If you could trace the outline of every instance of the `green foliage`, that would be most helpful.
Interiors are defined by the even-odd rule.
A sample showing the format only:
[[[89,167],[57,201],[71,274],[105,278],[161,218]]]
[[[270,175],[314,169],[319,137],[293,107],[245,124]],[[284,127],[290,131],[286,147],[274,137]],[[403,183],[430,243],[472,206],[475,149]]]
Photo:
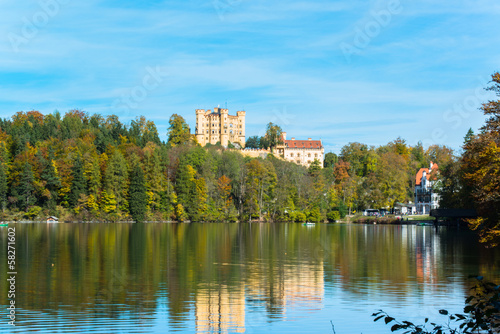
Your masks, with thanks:
[[[86,195],[86,184],[84,178],[84,174],[83,165],[81,160],[78,155],[71,170],[72,179],[71,190],[69,196],[69,204],[74,207],[77,207],[81,194]]]
[[[142,168],[138,165],[136,165],[130,176],[129,205],[130,213],[134,221],[139,222],[144,221],[146,213],[147,205],[147,199],[145,182],[144,175]]]
[[[278,145],[282,143],[282,131],[281,127],[277,125],[270,122],[267,126],[266,134],[265,137],[267,144],[271,149],[272,150]]]
[[[380,310],[372,314],[374,321],[384,320],[385,324],[391,324],[391,332],[399,331],[403,330],[407,333],[415,334],[419,333],[424,334],[443,334],[448,333],[453,334],[494,333],[498,333],[500,329],[500,323],[498,320],[500,316],[500,286],[489,282],[483,282],[483,276],[477,276],[478,283],[471,289],[473,293],[465,300],[464,314],[452,314],[445,309],[439,310],[439,314],[446,316],[448,318],[446,324],[438,324],[430,321],[426,317],[423,324],[417,325],[409,321],[399,321]]]
[[[334,222],[342,218],[339,211],[332,211],[327,214],[327,218],[329,222]]]
[[[168,144],[172,147],[183,144],[191,142],[191,136],[190,132],[189,127],[182,116],[174,114],[170,117],[169,124],[170,126],[168,130]]]
[[[325,154],[324,161],[324,168],[326,168],[333,167],[338,161],[339,160],[337,155],[336,154],[332,152],[329,152]]]
[[[252,136],[248,138],[246,142],[245,147],[248,148],[256,149],[260,148],[260,138],[257,136]]]

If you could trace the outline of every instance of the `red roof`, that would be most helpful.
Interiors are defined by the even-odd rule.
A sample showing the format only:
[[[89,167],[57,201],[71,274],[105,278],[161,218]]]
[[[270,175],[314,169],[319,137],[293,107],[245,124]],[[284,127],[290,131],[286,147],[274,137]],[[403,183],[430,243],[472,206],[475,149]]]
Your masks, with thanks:
[[[304,148],[321,149],[322,145],[321,140],[285,140],[285,145],[289,148]]]
[[[427,180],[430,180],[431,173],[429,173],[429,169],[427,168],[421,168],[418,172],[416,176],[416,184],[414,185],[421,185],[421,182],[424,170],[426,172],[426,176]],[[432,170],[438,170],[438,165],[434,163],[432,166]]]

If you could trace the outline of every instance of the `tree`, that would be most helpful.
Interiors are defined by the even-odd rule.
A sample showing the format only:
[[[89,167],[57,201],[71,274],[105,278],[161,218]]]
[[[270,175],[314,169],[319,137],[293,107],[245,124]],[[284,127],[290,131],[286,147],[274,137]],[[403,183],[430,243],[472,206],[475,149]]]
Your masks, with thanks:
[[[86,183],[84,177],[84,173],[83,164],[79,155],[78,154],[73,166],[71,169],[72,180],[70,193],[69,196],[69,204],[73,207],[77,206],[81,195],[86,195]]]
[[[472,128],[469,128],[468,132],[467,132],[465,137],[464,138],[464,145],[468,144],[473,139],[474,135],[474,130],[473,132]]]
[[[145,218],[147,203],[145,182],[144,175],[142,168],[138,165],[136,165],[132,172],[130,177],[129,200],[129,209],[133,220],[137,222],[142,222]]]
[[[324,168],[333,167],[338,161],[338,157],[335,153],[331,152],[329,152],[325,154],[324,164]]]
[[[268,147],[270,147],[271,151],[278,145],[282,143],[282,131],[281,127],[277,125],[270,122],[267,126],[266,134],[265,137],[267,141]]]
[[[106,170],[104,174],[104,187],[109,195],[113,195],[116,201],[118,209],[124,212],[128,211],[127,191],[128,189],[128,173],[127,162],[124,156],[119,150],[115,149],[111,155],[107,164]]]
[[[479,217],[475,219],[468,220],[472,229],[479,231],[481,237],[481,241],[487,243],[491,246],[497,246],[500,242],[500,229],[499,225],[500,221],[500,99],[482,104],[482,109],[485,116],[489,117],[486,121],[479,134],[474,136],[470,135],[466,136],[466,142],[463,147],[464,151],[461,161],[461,172],[466,186],[470,187],[473,200]],[[492,75],[492,85],[486,89],[496,93],[497,97],[500,97],[500,73],[497,72]]]
[[[6,165],[4,162],[0,161],[0,209],[2,210],[2,214],[3,214],[6,208],[7,204],[7,192],[8,190]]]
[[[177,114],[173,114],[169,120],[170,127],[168,129],[168,144],[172,147],[190,142],[191,140],[191,136],[189,127],[185,121],[183,117]]]
[[[22,208],[26,211],[32,205],[36,202],[35,193],[34,181],[34,177],[32,167],[28,162],[25,162],[23,171],[22,172],[19,185],[17,191],[19,195],[19,202]]]
[[[45,189],[43,193],[46,200],[46,204],[48,208],[53,210],[57,204],[58,194],[61,184],[57,171],[55,157],[52,149],[50,149],[47,159],[43,158],[43,155],[40,156],[42,169],[41,178],[45,185]]]
[[[256,149],[260,148],[260,138],[257,136],[252,136],[248,138],[246,142],[245,147],[248,148]]]

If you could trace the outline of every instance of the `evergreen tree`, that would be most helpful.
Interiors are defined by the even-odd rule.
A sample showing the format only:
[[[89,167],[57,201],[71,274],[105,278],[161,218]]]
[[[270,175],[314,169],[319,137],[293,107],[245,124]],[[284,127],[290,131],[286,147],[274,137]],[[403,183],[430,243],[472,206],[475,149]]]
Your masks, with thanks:
[[[130,213],[134,221],[139,222],[144,221],[145,217],[147,204],[146,189],[144,175],[142,168],[138,164],[132,171],[130,178],[129,199],[129,207]]]
[[[20,207],[26,211],[28,208],[36,202],[35,194],[34,177],[32,166],[27,162],[25,162],[23,171],[20,178],[20,182],[17,190],[18,198]]]
[[[58,191],[61,186],[61,183],[56,170],[54,153],[51,149],[49,152],[48,159],[44,159],[42,155],[40,160],[42,168],[41,178],[45,183],[45,189],[46,199],[45,203],[49,209],[54,209],[57,203],[58,195]]]
[[[474,132],[471,127],[468,131],[464,138],[464,145],[466,145],[473,139],[474,135]]]
[[[82,161],[79,155],[78,155],[72,168],[71,169],[72,180],[70,193],[69,196],[69,203],[73,208],[77,206],[81,194],[86,194],[86,183],[84,177],[84,170]]]
[[[7,180],[6,165],[2,162],[0,160],[0,209],[2,210],[2,214],[5,210],[7,205],[7,193],[8,189]]]

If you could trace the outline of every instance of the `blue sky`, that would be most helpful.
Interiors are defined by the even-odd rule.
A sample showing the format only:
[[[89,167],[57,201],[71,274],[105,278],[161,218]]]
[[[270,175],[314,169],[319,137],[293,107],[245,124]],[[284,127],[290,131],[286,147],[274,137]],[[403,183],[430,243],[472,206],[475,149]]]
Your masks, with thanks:
[[[500,2],[491,0],[420,1],[400,0],[378,1],[266,1],[260,0],[148,1],[82,1],[60,0],[24,1],[2,0],[0,4],[0,117],[9,117],[17,111],[39,110],[43,113],[81,108],[89,113],[116,114],[126,123],[140,114],[155,122],[164,140],[170,114],[179,113],[194,128],[195,110],[227,105],[231,114],[244,109],[247,113],[247,136],[262,135],[268,122],[279,124],[289,137],[322,139],[327,150],[338,153],[343,145],[355,141],[378,146],[402,136],[411,146],[422,140],[424,145],[443,144],[458,150],[469,127],[477,130],[484,121],[478,104],[494,97],[483,90],[494,71],[500,70]]]

